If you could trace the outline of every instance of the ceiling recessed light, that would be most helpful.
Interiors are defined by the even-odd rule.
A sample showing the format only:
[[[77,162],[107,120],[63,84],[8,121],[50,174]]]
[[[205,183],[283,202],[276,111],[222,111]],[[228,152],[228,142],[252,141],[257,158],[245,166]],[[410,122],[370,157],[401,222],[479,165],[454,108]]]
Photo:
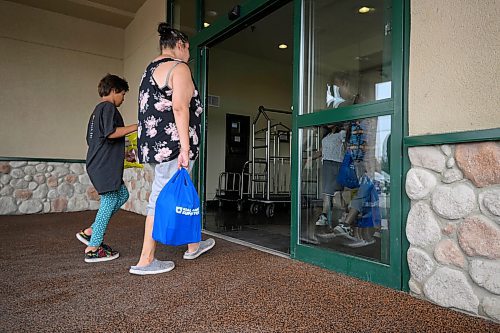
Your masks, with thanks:
[[[210,24],[206,22],[204,22],[203,26],[206,28],[210,26]]]
[[[281,49],[285,49],[289,47],[285,44],[280,44],[278,47]]]
[[[369,13],[375,11],[375,8],[372,8],[364,6],[360,8],[359,7],[358,11],[360,14],[364,14]]]
[[[215,11],[212,10],[208,11],[207,12],[207,16],[211,16],[214,17],[218,15],[219,14]]]

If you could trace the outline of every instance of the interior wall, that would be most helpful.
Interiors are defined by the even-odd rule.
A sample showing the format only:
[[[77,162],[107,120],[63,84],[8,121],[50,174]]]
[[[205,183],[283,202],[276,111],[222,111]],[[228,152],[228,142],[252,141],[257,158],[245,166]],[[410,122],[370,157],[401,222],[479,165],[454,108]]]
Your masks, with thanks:
[[[137,12],[133,21],[129,24],[125,30],[124,63],[124,76],[130,84],[130,91],[126,96],[125,101],[121,107],[121,112],[126,124],[137,123],[137,113],[138,89],[142,75],[146,67],[153,59],[159,55],[159,36],[157,32],[158,23],[166,21],[166,4],[165,0],[148,0],[144,4]]]
[[[445,0],[412,0],[411,5],[411,20],[409,86],[409,135],[435,134],[495,128],[500,127],[500,113],[498,109],[500,102],[500,63],[499,59],[500,47],[498,40],[500,33],[500,7],[497,0],[472,1],[464,0],[449,1]]]
[[[122,29],[112,27],[22,5],[0,0],[0,82],[0,101],[2,144],[0,148],[0,156],[5,157],[56,158],[84,159],[86,152],[85,136],[88,119],[99,98],[97,91],[97,83],[106,73],[123,74],[123,65],[124,37]]]
[[[214,198],[218,184],[218,177],[225,167],[225,119],[227,113],[250,116],[251,124],[256,116],[260,105],[270,109],[276,109],[289,111],[292,104],[292,64],[278,63],[218,48],[216,46],[210,49],[210,54],[208,90],[210,95],[220,96],[220,108],[208,107],[207,162],[206,193],[207,201]],[[281,122],[291,128],[292,115],[287,115],[268,113],[273,123]],[[259,121],[258,126],[262,127],[264,123]]]

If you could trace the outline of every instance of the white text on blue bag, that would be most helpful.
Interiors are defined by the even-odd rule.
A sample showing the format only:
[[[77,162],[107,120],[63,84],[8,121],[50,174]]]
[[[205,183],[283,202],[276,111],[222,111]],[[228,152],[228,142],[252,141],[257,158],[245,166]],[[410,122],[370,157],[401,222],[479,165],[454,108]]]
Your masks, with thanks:
[[[176,206],[176,213],[179,214],[188,216],[199,215],[199,207],[194,209],[192,209],[184,207]]]

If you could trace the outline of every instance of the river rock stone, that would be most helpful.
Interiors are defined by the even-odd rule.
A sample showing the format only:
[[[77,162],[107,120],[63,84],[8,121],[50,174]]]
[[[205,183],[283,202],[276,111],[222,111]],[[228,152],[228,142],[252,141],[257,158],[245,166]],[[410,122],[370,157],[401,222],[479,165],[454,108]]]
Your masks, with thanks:
[[[433,173],[424,169],[412,168],[407,174],[405,187],[408,197],[413,200],[419,200],[427,197],[435,187],[437,183],[436,178]]]
[[[446,267],[443,267],[436,270],[435,272],[426,282],[423,289],[427,298],[441,306],[456,308],[478,314],[479,299],[474,293],[472,287],[468,282],[466,277],[463,272]]]
[[[74,186],[75,193],[80,194],[81,194],[85,193],[88,187],[88,185],[84,185],[79,183],[75,183]]]
[[[483,142],[479,143],[456,144],[455,157],[458,166],[462,171],[465,177],[473,182],[475,186],[482,188],[491,185],[500,184],[500,145],[496,142]]]
[[[21,200],[28,200],[32,195],[32,191],[31,191],[27,189],[18,189],[14,191],[14,197]]]
[[[45,213],[49,213],[51,208],[51,206],[50,202],[44,202],[43,205],[43,212]]]
[[[17,207],[15,199],[12,197],[1,197],[0,200],[0,215],[8,215],[13,214],[17,211]]]
[[[68,174],[69,174],[69,168],[67,168],[63,166],[56,166],[54,170],[53,169],[52,174],[58,178],[65,176]]]
[[[52,188],[56,188],[58,185],[58,179],[55,177],[53,176],[51,176],[47,178],[47,185]]]
[[[13,179],[10,181],[10,185],[14,187],[16,189],[23,189],[27,188],[29,183],[23,179]]]
[[[83,175],[79,175],[79,182],[82,184],[87,185],[91,185],[91,182],[89,177],[88,174],[81,174]]]
[[[451,156],[452,152],[452,148],[448,145],[441,145],[441,147],[440,147],[443,153],[447,156]]]
[[[457,235],[460,246],[468,256],[482,256],[491,259],[500,259],[500,228],[496,225],[489,221],[483,216],[474,216],[464,220],[458,229]]]
[[[464,256],[457,245],[450,239],[446,239],[439,242],[436,246],[434,250],[434,256],[439,263],[446,265],[454,265],[460,268],[465,268],[466,264],[466,260]]]
[[[500,297],[486,297],[483,299],[482,306],[484,311],[487,315],[496,320],[500,322]]]
[[[47,198],[50,199],[55,199],[59,197],[59,193],[58,193],[57,189],[50,189],[48,193],[47,194]]]
[[[470,261],[469,271],[471,278],[480,286],[495,294],[500,295],[500,261],[492,261],[479,259],[475,259]]]
[[[9,185],[5,185],[0,191],[0,196],[10,196],[14,193],[14,189],[13,187]]]
[[[33,200],[27,200],[22,202],[19,207],[19,211],[24,214],[32,214],[41,212],[43,209],[43,205],[41,201],[36,199],[31,199]]]
[[[84,173],[84,169],[82,165],[83,164],[77,163],[72,163],[69,168],[71,172],[75,174],[80,175]]]
[[[38,184],[42,184],[45,183],[46,178],[45,177],[43,174],[38,174],[33,177],[34,181],[38,183]]]
[[[51,211],[54,212],[61,212],[66,211],[67,207],[68,201],[66,198],[60,197],[51,201]]]
[[[408,215],[406,230],[407,238],[412,245],[423,247],[429,246],[435,244],[440,240],[441,232],[439,224],[437,219],[428,204],[423,202],[419,202],[412,206]]]
[[[11,166],[7,163],[0,163],[0,174],[9,174],[11,170]]]
[[[27,165],[29,166],[24,167],[24,172],[26,175],[30,175],[32,176],[36,174],[37,173],[36,170],[35,166],[31,165]]]
[[[28,164],[27,161],[11,161],[10,164],[13,168],[20,168],[26,166]]]
[[[68,211],[78,211],[87,210],[89,206],[87,199],[84,195],[77,195],[69,199],[67,209],[68,207]]]
[[[432,207],[437,214],[448,219],[459,219],[465,217],[477,208],[476,197],[473,189],[465,184],[458,184],[454,185],[443,185],[436,188],[432,194],[431,199]]]
[[[6,174],[5,174],[0,177],[0,183],[4,185],[9,184],[12,178],[10,175]]]
[[[500,188],[492,188],[479,194],[479,202],[481,211],[486,215],[492,218],[498,223],[500,223]]]
[[[441,173],[445,168],[446,161],[446,157],[441,151],[441,150],[433,146],[425,146],[423,147],[415,147],[409,148],[408,152],[411,163],[414,166],[418,166],[422,167]]]
[[[25,174],[24,173],[21,169],[12,169],[10,173],[10,175],[14,178],[19,179],[24,178]]]
[[[62,184],[58,186],[58,190],[59,194],[68,198],[72,197],[74,193],[74,190],[73,186],[67,183],[62,183]]]
[[[420,286],[415,280],[411,279],[409,281],[409,287],[410,291],[414,293],[414,294],[421,295],[422,291],[421,287]]]
[[[410,247],[407,254],[408,263],[412,278],[418,282],[423,282],[433,271],[435,266],[434,262],[430,256],[424,251],[414,247]]]
[[[93,186],[89,186],[86,191],[87,196],[89,200],[97,201],[100,200],[99,194]]]
[[[33,192],[33,198],[40,199],[45,199],[47,196],[49,189],[47,185],[46,184],[42,184],[34,191]]]
[[[443,172],[442,182],[448,184],[453,183],[455,182],[463,179],[463,175],[461,171],[459,169],[453,168],[452,169],[448,169]]]
[[[47,164],[43,162],[40,163],[35,166],[36,171],[39,172],[45,172],[47,168]]]
[[[66,175],[64,179],[66,180],[64,181],[70,184],[75,184],[78,179],[78,175],[73,174],[69,174],[67,175]]]
[[[446,161],[446,167],[450,169],[454,167],[455,165],[455,159],[452,157],[450,158]]]

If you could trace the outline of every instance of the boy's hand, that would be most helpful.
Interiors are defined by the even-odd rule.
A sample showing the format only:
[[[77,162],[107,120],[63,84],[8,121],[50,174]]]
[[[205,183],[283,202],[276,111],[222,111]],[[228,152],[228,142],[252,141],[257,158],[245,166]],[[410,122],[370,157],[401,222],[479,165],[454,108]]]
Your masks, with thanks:
[[[181,148],[178,158],[178,169],[182,168],[180,167],[188,168],[189,164],[189,150],[186,150]]]

